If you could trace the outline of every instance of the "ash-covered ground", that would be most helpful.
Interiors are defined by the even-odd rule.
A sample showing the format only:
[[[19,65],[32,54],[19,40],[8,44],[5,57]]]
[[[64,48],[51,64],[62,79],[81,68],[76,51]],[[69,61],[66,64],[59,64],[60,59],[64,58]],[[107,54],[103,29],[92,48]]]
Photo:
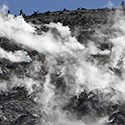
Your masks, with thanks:
[[[1,9],[0,20],[0,125],[125,125],[125,11],[123,7],[110,9],[107,8],[90,10],[82,9],[71,11],[64,9],[64,11],[50,12],[43,13],[35,12],[30,16],[23,14],[21,16],[17,16],[7,13],[7,6],[3,6]]]

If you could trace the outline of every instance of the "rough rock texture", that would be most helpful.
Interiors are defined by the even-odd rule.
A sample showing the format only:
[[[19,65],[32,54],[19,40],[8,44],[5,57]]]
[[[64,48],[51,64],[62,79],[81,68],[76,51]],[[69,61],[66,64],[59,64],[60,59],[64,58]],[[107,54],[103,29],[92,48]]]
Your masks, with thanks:
[[[0,38],[0,47],[5,49],[5,50],[14,52],[20,50],[26,50],[31,58],[37,62],[39,61],[41,65],[39,72],[31,73],[36,69],[32,66],[34,62],[29,62],[15,63],[5,59],[0,59],[0,68],[1,66],[0,79],[1,83],[3,83],[5,80],[8,88],[7,88],[6,92],[1,90],[0,95],[0,125],[41,125],[49,125],[42,120],[43,115],[41,112],[40,105],[36,103],[35,99],[34,99],[37,94],[38,88],[34,84],[35,92],[30,95],[27,90],[23,87],[19,86],[20,87],[15,87],[9,83],[9,82],[13,76],[13,74],[17,74],[18,78],[22,79],[23,78],[28,77],[29,79],[32,78],[35,80],[40,80],[41,84],[41,89],[45,80],[45,76],[48,71],[48,67],[46,66],[45,55],[37,52],[33,50],[28,49],[20,45],[12,44],[12,39],[11,42],[6,38]],[[112,37],[117,31],[112,30],[112,22],[113,24],[112,18],[115,13],[117,9],[110,9],[104,8],[106,9],[86,10],[65,11],[57,12],[35,13],[29,16],[24,17],[27,22],[36,25],[38,35],[43,31],[49,30],[43,25],[52,22],[56,22],[54,23],[61,22],[65,26],[70,26],[73,36],[76,36],[77,40],[87,46],[89,40],[95,42],[100,50],[112,50],[112,43],[108,42],[108,35],[106,35],[100,38],[97,38],[98,32],[97,34],[96,29],[99,29],[105,34],[110,34]],[[119,103],[115,104],[106,101],[112,97],[112,94],[105,95],[108,99],[103,101],[103,95],[101,95],[101,91],[96,90],[94,91],[88,92],[85,90],[78,95],[72,97],[67,105],[62,108],[65,111],[69,111],[72,113],[76,114],[79,118],[87,114],[93,117],[93,119],[97,117],[109,116],[109,120],[107,124],[114,125],[125,125],[125,113],[124,108],[125,110],[124,104]],[[55,87],[55,93],[59,96],[66,92],[66,83],[65,78],[61,77],[59,73],[52,73],[51,76],[51,82]],[[98,59],[98,63],[102,65],[109,61],[109,56],[107,55],[94,54],[87,58],[93,62]],[[117,75],[122,75],[122,71],[120,69],[113,67],[108,68]],[[65,63],[60,61],[59,59],[59,63],[61,64]],[[115,94],[115,89],[111,92]],[[37,26],[41,26],[38,28]]]
[[[105,8],[105,9],[86,10],[66,11],[46,13],[42,14],[43,13],[35,13],[30,16],[28,16],[26,17],[26,21],[31,22],[34,24],[39,24],[41,25],[41,29],[43,29],[42,24],[47,24],[51,22],[56,22],[54,23],[60,22],[65,26],[69,26],[71,28],[73,35],[75,35],[78,39],[79,42],[85,42],[92,39],[92,41],[94,40],[93,35],[95,33],[95,29],[98,28],[102,28],[106,26],[104,25],[108,25],[111,26],[112,24],[111,16],[115,14],[116,9],[109,9]],[[107,30],[112,30],[110,29],[104,29],[104,32],[111,32]],[[75,32],[77,29],[77,34],[75,34]],[[96,41],[96,38],[95,39]]]

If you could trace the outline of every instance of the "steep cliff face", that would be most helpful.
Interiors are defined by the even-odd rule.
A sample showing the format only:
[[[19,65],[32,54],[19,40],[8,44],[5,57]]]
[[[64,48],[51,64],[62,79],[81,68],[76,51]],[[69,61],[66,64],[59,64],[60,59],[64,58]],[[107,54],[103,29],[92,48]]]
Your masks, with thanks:
[[[35,13],[29,16],[16,16],[4,14],[1,14],[0,19],[0,125],[106,125],[125,125],[125,106],[124,108],[125,100],[124,98],[125,94],[125,88],[124,84],[125,78],[125,51],[125,33],[124,26],[125,22],[124,11],[120,9],[106,9],[87,10],[85,9],[72,11],[64,10],[66,11],[57,12]]]

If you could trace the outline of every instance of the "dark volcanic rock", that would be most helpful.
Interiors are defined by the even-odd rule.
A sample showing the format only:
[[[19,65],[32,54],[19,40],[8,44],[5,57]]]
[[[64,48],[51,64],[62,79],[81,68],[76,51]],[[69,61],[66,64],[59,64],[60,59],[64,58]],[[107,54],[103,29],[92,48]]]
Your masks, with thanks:
[[[1,84],[5,79],[7,82],[7,91],[0,91],[0,125],[41,125],[41,120],[42,116],[41,109],[38,108],[39,106],[34,100],[37,94],[40,96],[43,90],[42,88],[45,81],[45,78],[48,72],[48,66],[46,66],[46,54],[41,54],[35,51],[23,46],[15,44],[13,40],[9,40],[8,38],[3,38],[3,36],[0,40],[0,47],[5,50],[14,52],[15,51],[22,50],[26,51],[33,61],[29,62],[12,62],[6,59],[0,59],[0,65],[1,69],[0,76]],[[35,12],[29,16],[24,16],[26,22],[30,22],[35,25],[39,25],[41,26],[36,28],[38,35],[42,34],[42,31],[48,31],[48,28],[43,24],[48,24],[51,22],[56,22],[54,23],[61,22],[65,26],[69,26],[71,29],[72,36],[76,36],[76,37],[79,42],[84,44],[84,46],[88,46],[88,42],[91,41],[96,45],[99,50],[103,51],[107,50],[111,51],[113,46],[111,42],[109,41],[108,37],[113,35],[118,31],[112,30],[113,21],[112,19],[117,9],[110,9],[104,8],[106,9],[96,9],[92,10],[80,9],[73,11],[68,11],[66,10],[62,11],[41,13]],[[83,91],[78,95],[71,96],[68,92],[65,76],[61,76],[60,72],[56,73],[52,70],[53,73],[50,75],[50,79],[51,83],[54,87],[55,93],[60,99],[66,91],[71,97],[68,101],[66,106],[62,106],[62,111],[68,111],[76,115],[80,118],[84,116],[89,115],[95,118],[99,118],[105,116],[109,116],[109,122],[106,124],[115,125],[125,125],[125,112],[121,111],[125,104],[113,103],[109,101],[113,93],[115,96],[115,90],[112,89],[112,93],[110,94],[103,95],[102,93],[97,90],[93,91]],[[33,88],[36,88],[34,92],[30,95],[23,85],[19,85],[18,87],[12,87],[9,82],[14,76],[15,73],[18,78],[23,78],[27,77],[29,82],[30,77],[34,80],[39,80],[41,87],[34,85],[33,84]],[[97,64],[102,66],[109,62],[110,58],[110,54],[104,55],[98,53],[96,54],[87,55],[88,62],[93,62],[96,60]],[[118,67],[119,68],[113,67],[109,67],[108,70],[112,71],[116,75],[122,77],[122,70]],[[102,33],[107,34],[111,35],[105,35],[100,38],[96,29],[101,30]],[[56,34],[57,36],[60,35],[56,29],[52,29],[52,32]],[[63,65],[66,62],[59,59],[59,66]],[[38,61],[40,66],[38,68],[37,66]],[[106,96],[107,100],[103,100]],[[41,91],[40,95],[38,91]],[[56,105],[53,109],[56,109]],[[49,125],[49,123],[44,124]],[[38,71],[35,70],[38,69]]]
[[[13,88],[11,91],[4,93],[5,92],[1,92],[0,97],[0,124],[3,125],[35,125],[37,123],[38,125],[39,120],[37,116],[34,114],[37,114],[38,113],[36,105],[33,101],[28,95],[27,90],[24,89],[26,88],[22,88],[18,87],[17,88]]]

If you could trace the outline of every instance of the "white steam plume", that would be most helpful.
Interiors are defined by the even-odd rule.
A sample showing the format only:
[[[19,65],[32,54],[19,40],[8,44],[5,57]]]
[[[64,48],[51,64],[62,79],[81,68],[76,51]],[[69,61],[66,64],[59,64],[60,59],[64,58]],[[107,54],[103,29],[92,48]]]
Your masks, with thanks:
[[[107,7],[112,8],[114,5],[112,1],[113,0],[109,0],[107,4]]]
[[[72,36],[69,27],[64,26],[60,23],[52,23],[44,25],[49,28],[49,32],[43,32],[42,35],[38,35],[35,28],[30,25],[31,24],[26,23],[22,16],[15,17],[12,15],[5,15],[3,10],[3,13],[0,17],[0,37],[6,37],[11,40],[12,38],[16,44],[22,45],[28,47],[41,53],[46,53],[46,60],[45,64],[48,69],[48,73],[45,76],[45,80],[37,79],[37,80],[31,76],[39,75],[41,77],[40,71],[42,66],[41,61],[35,60],[31,66],[33,66],[34,70],[28,69],[29,77],[19,78],[15,75],[11,80],[12,86],[20,86],[25,85],[30,94],[34,92],[34,85],[38,85],[36,86],[41,90],[37,93],[36,102],[42,105],[41,112],[42,110],[43,115],[42,119],[48,124],[55,125],[88,125],[84,120],[85,118],[79,120],[74,116],[68,112],[63,111],[62,108],[74,95],[79,95],[85,88],[88,92],[92,91],[97,90],[101,91],[104,95],[102,99],[108,103],[110,98],[110,102],[115,103],[119,101],[125,101],[125,84],[124,86],[125,79],[124,74],[125,76],[125,45],[124,43],[125,39],[124,34],[125,36],[125,29],[124,31],[125,23],[125,19],[120,19],[114,26],[115,29],[122,31],[123,35],[119,34],[119,38],[114,37],[109,39],[113,46],[112,50],[100,50],[95,43],[90,42],[86,48],[78,42],[76,38]],[[19,62],[24,61],[28,62],[32,60],[31,59],[26,52],[20,50],[13,53],[5,51],[4,49],[0,48],[0,57],[7,59],[13,62],[17,61]],[[52,82],[51,76],[56,73],[56,76],[65,78],[66,90],[62,93],[58,93],[56,87]],[[109,56],[109,62],[103,65],[97,62],[99,61],[95,59],[91,60],[91,55]],[[90,125],[104,125],[107,117],[103,117],[97,121],[89,124]],[[114,68],[118,68],[122,69],[122,74],[123,74],[122,78],[116,74],[113,70],[111,71],[108,67]],[[104,96],[109,94],[110,92],[113,96],[104,98],[106,97]],[[116,90],[115,95],[112,91],[112,88]],[[51,29],[56,29],[56,33]],[[59,61],[63,61],[60,64]],[[89,118],[86,119],[89,121]],[[119,66],[120,60],[121,62]]]
[[[9,8],[8,6],[4,4],[3,6],[0,6],[0,14],[4,15],[8,13],[6,12],[10,9]]]
[[[52,53],[58,53],[68,51],[72,51],[72,49],[84,49],[84,46],[77,42],[76,38],[71,36],[71,35],[70,31],[68,27],[63,27],[62,24],[58,23],[57,24],[51,23],[50,25],[46,25],[46,26],[51,27],[56,27],[54,28],[60,27],[59,29],[57,29],[62,36],[62,38],[58,39],[54,38],[54,34],[50,31],[46,32],[48,33],[44,33],[41,35],[37,35],[35,28],[25,22],[22,16],[14,17],[13,15],[9,15],[7,16],[3,15],[1,16],[0,17],[0,36],[2,37],[6,37],[10,39],[12,39],[19,44],[21,44],[31,48],[41,53],[45,52]],[[61,27],[63,30],[59,30]],[[66,31],[65,34],[64,36],[64,31]]]
[[[28,55],[28,53],[24,51],[20,50],[21,51],[15,51],[14,53],[10,51],[10,52],[5,51],[4,49],[0,48],[0,58],[3,58],[8,60],[12,62],[31,62],[32,60]]]

